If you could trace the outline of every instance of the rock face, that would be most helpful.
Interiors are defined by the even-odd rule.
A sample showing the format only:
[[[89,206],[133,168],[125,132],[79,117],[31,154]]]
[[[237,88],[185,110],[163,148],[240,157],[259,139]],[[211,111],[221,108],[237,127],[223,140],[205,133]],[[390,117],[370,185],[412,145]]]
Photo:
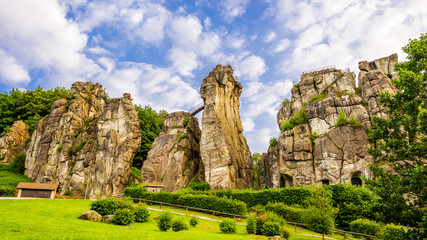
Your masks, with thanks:
[[[37,125],[26,153],[25,174],[35,182],[50,183],[58,183],[60,194],[70,193],[82,195],[92,198],[97,198],[101,196],[111,196],[120,194],[128,182],[131,172],[132,160],[140,146],[139,118],[132,104],[130,94],[125,94],[123,98],[110,99],[107,105],[107,95],[100,84],[94,84],[90,82],[77,82],[72,85],[70,92],[71,100],[60,99],[51,104],[52,112],[47,116],[41,119]]]
[[[265,185],[276,188],[285,186],[306,185],[313,183],[326,184],[349,183],[353,181],[360,181],[362,176],[369,177],[370,173],[367,167],[367,163],[372,163],[372,158],[366,151],[364,147],[370,144],[367,134],[371,115],[383,115],[383,110],[378,103],[378,93],[386,91],[395,92],[389,77],[398,76],[393,70],[393,63],[397,61],[397,54],[393,55],[370,62],[364,61],[359,63],[360,72],[359,77],[359,84],[360,88],[356,88],[354,74],[350,72],[343,72],[337,69],[329,69],[303,74],[299,83],[292,88],[292,94],[291,103],[281,108],[278,113],[277,119],[279,126],[285,121],[291,122],[304,112],[306,113],[305,121],[281,133],[278,139],[278,146],[269,149],[268,154],[263,157],[266,170]],[[349,121],[349,123],[338,126],[337,122],[340,110],[344,113]]]
[[[166,115],[164,124],[161,132],[158,138],[156,138],[141,169],[141,173],[144,183],[157,183],[165,186],[164,190],[169,191],[175,191],[187,187],[190,182],[193,178],[199,178],[204,181],[204,168],[201,160],[199,143],[201,134],[197,119],[189,113],[181,111],[182,112],[176,112]]]
[[[102,216],[95,211],[93,210],[89,210],[89,211],[82,213],[78,218],[83,220],[87,220],[96,222],[100,222],[103,218]],[[111,216],[110,214],[109,216]]]
[[[20,120],[18,120],[13,124],[9,130],[5,132],[0,135],[0,163],[11,163],[13,160],[16,153],[22,152],[25,148],[28,139],[30,139],[29,128],[27,124]]]
[[[233,78],[233,69],[228,65],[226,66],[218,65],[203,80],[200,90],[204,103],[204,111],[202,117],[202,134],[200,144],[201,157],[205,168],[205,180],[210,184],[213,189],[230,188],[244,188],[252,186],[253,178],[251,155],[245,138],[243,135],[243,128],[241,123],[239,110],[240,104],[239,100],[242,90],[242,85]]]

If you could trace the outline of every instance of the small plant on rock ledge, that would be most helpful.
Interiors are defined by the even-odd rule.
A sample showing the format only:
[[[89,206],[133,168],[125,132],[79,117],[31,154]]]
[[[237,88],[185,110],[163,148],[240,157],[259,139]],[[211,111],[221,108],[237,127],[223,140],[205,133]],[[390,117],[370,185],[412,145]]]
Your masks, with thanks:
[[[336,127],[343,126],[347,125],[348,123],[348,119],[344,112],[341,110],[340,110],[337,121],[335,125]]]
[[[183,127],[186,127],[188,124],[190,119],[188,118],[187,118],[183,120],[182,123]]]
[[[282,107],[283,107],[290,104],[292,102],[287,98],[286,98],[282,101],[281,106]]]
[[[178,135],[178,140],[177,138],[178,142],[181,142],[181,140],[187,138],[188,140],[189,136],[187,134],[181,133]]]
[[[318,132],[316,131],[314,131],[310,133],[310,137],[309,137],[312,143],[314,143],[314,140],[318,138],[320,136]]]
[[[353,116],[352,116],[349,121],[350,126],[355,127],[360,127],[364,125],[359,121]]]
[[[275,147],[277,144],[278,143],[277,138],[273,137],[271,139],[270,137],[270,142],[269,146],[271,147]]]

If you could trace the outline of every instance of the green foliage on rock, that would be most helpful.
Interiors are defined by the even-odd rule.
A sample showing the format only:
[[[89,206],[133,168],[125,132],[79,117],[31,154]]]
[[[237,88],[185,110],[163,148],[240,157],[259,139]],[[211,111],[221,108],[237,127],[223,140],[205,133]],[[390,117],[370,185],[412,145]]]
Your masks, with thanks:
[[[352,116],[349,121],[350,122],[348,122],[351,127],[360,127],[364,125],[359,121],[353,116]]]
[[[260,153],[255,152],[254,154],[253,152],[251,159],[252,157],[253,171],[253,186],[255,190],[260,189],[260,164],[259,159],[261,155]]]
[[[167,112],[163,110],[157,112],[148,105],[144,107],[144,108],[138,105],[135,105],[135,109],[137,112],[140,122],[141,146],[133,161],[133,166],[139,169],[142,167],[143,161],[145,161],[147,157],[148,151],[150,150],[155,138],[158,137],[161,131],[164,121]]]
[[[112,223],[118,225],[130,225],[135,219],[135,214],[133,211],[133,210],[126,208],[122,209],[117,209],[119,210],[115,211],[114,216],[112,219]]]
[[[317,131],[313,131],[312,133],[311,131],[309,138],[312,143],[314,143],[315,139],[316,139],[320,136],[318,132]]]
[[[375,236],[377,236],[379,233],[381,229],[381,225],[378,223],[374,221],[367,219],[357,219],[351,222],[350,223],[350,230],[353,232],[361,233],[370,235]]]
[[[16,153],[12,162],[10,165],[10,171],[17,174],[24,174],[25,170],[25,165],[26,155],[25,151],[21,151],[23,152]]]
[[[157,225],[160,231],[165,231],[169,230],[172,226],[172,221],[173,217],[171,213],[169,212],[165,212],[161,214],[157,220]]]
[[[427,199],[427,151],[427,34],[421,34],[419,39],[410,40],[403,50],[407,55],[407,61],[394,64],[399,77],[391,80],[396,90],[395,95],[388,92],[380,94],[379,101],[382,106],[386,108],[387,119],[374,116],[369,134],[370,140],[375,144],[367,150],[374,158],[374,164],[369,167],[375,178],[367,181],[367,185],[381,197],[381,217],[381,222],[390,222],[420,228],[419,224],[423,221],[421,210],[426,207]],[[383,166],[384,164],[393,171],[388,171]]]
[[[271,138],[270,139],[269,146],[272,147],[278,146],[277,145],[278,143],[277,138],[273,137]]]
[[[35,89],[23,91],[16,89],[14,89],[9,92],[0,93],[0,134],[10,127],[16,120],[22,120],[29,125],[31,132],[39,120],[50,113],[52,103],[58,99],[63,98],[69,98],[69,90],[59,87],[48,90],[44,90],[40,86]]]
[[[281,106],[282,107],[283,107],[287,105],[291,104],[291,103],[290,99],[286,98],[282,101]]]
[[[237,230],[236,223],[236,222],[232,220],[226,219],[220,223],[220,228],[221,232],[229,234],[236,233],[236,228]]]
[[[172,229],[175,233],[176,232],[184,230],[188,230],[189,228],[188,224],[181,218],[177,218],[179,219],[174,219],[172,222]]]
[[[286,120],[282,121],[280,128],[282,133],[283,132],[286,131],[291,130],[296,126],[301,124],[305,124],[308,123],[308,117],[307,112],[305,107],[302,107],[302,109],[296,113],[288,120]]]
[[[140,184],[141,183],[143,182],[142,178],[141,171],[135,167],[132,167],[131,170],[131,177],[132,177],[138,180]]]
[[[186,127],[188,124],[190,119],[189,118],[185,118],[182,122],[183,127]]]
[[[189,139],[189,135],[188,135],[184,133],[179,133],[178,136],[177,141],[180,142],[184,139]]]
[[[347,125],[349,121],[348,118],[345,113],[341,110],[339,112],[338,118],[335,124],[336,127],[342,126],[346,126]]]
[[[209,183],[205,182],[201,182],[198,178],[194,178],[187,187],[196,191],[208,191],[210,190],[210,186]]]

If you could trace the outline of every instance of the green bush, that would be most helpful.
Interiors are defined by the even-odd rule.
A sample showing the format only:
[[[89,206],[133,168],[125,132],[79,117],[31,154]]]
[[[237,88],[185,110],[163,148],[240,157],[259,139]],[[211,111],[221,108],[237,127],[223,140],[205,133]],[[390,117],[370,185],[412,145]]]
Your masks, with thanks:
[[[378,223],[374,221],[367,219],[357,219],[351,222],[350,223],[350,229],[353,233],[354,232],[375,236],[377,236],[379,232],[381,229],[381,225]]]
[[[198,178],[194,178],[187,187],[196,191],[208,191],[210,190],[210,186],[209,183],[205,182],[201,182]]]
[[[177,204],[185,206],[189,206],[204,209],[213,210],[221,212],[236,214],[243,215],[247,212],[246,204],[240,201],[231,199],[216,197],[218,196],[198,195],[186,194],[188,195],[183,195],[178,198]]]
[[[381,237],[385,240],[397,240],[406,239],[406,230],[404,226],[391,224],[387,224],[382,228],[382,232]]]
[[[12,172],[19,174],[24,174],[25,170],[25,164],[26,156],[25,151],[21,152],[20,152],[16,154],[15,155],[13,161],[10,166],[11,173]]]
[[[247,219],[247,223],[246,230],[248,234],[256,234],[257,232],[257,216],[253,214],[251,214]]]
[[[24,175],[12,172],[11,167],[12,164],[0,164],[0,197],[14,197],[15,195],[15,191],[16,187],[19,183],[20,182],[31,182],[31,179],[27,177]]]
[[[312,133],[311,131],[309,138],[312,143],[313,143],[315,139],[316,139],[320,136],[318,132],[317,131],[313,131]]]
[[[265,205],[265,210],[267,211],[271,211],[276,213],[287,221],[296,222],[300,223],[301,221],[301,217],[305,209],[288,206],[283,203],[267,203],[269,204]]]
[[[301,107],[303,108],[298,112],[293,115],[289,120],[282,121],[281,127],[280,128],[282,132],[287,131],[292,129],[296,126],[301,124],[305,124],[308,123],[308,117],[307,112],[305,107]]]
[[[220,230],[224,233],[230,234],[231,233],[236,233],[236,228],[237,230],[236,223],[236,222],[232,220],[226,219],[220,223]]]
[[[280,235],[280,227],[279,223],[275,222],[266,222],[261,226],[260,231],[260,235],[269,236],[273,236]]]
[[[269,146],[271,147],[275,147],[278,143],[277,138],[273,137],[271,138],[270,139]]]
[[[157,221],[157,225],[158,227],[161,231],[165,231],[169,230],[172,226],[172,221],[173,217],[171,213],[169,212],[163,212],[159,217]]]
[[[330,233],[330,229],[334,227],[334,218],[329,215],[324,215],[322,211],[318,208],[314,207],[309,207],[303,214],[301,219],[304,224],[307,224],[309,229],[316,232],[321,233],[329,234]]]
[[[280,231],[281,234],[280,234],[282,238],[283,238],[287,240],[288,240],[291,234],[290,233],[287,229],[286,231],[286,228],[282,227]]]
[[[101,215],[103,216],[106,215],[110,215],[115,214],[116,211],[120,209],[125,209],[125,208],[129,209],[133,209],[134,205],[133,201],[129,199],[123,198],[105,198],[107,199],[103,199],[95,201],[91,203],[91,207],[90,209],[95,211]]]
[[[341,110],[340,109],[337,121],[335,124],[335,126],[346,126],[348,123],[348,119],[344,112]]]
[[[352,116],[349,121],[349,125],[353,127],[360,127],[364,125],[359,121],[353,116]]]
[[[188,140],[189,136],[189,135],[183,133],[179,133],[178,136],[178,137],[177,141],[179,142],[183,141],[181,140],[187,138]]]
[[[134,208],[135,217],[135,221],[138,222],[148,222],[150,214],[149,214],[148,210],[145,206],[141,205],[136,205],[138,206]]]
[[[176,232],[184,230],[188,230],[189,228],[188,224],[184,222],[185,221],[181,218],[177,219],[174,219],[172,222],[172,229],[175,233]]]
[[[194,227],[199,224],[199,222],[198,218],[194,217],[193,216],[190,220],[189,224]]]
[[[186,127],[188,124],[190,119],[189,118],[185,118],[182,122],[183,127]]]
[[[126,208],[122,209],[117,209],[119,210],[115,211],[114,216],[112,219],[112,223],[118,225],[130,225],[135,219],[135,214],[133,211],[133,210]]]
[[[281,106],[282,107],[283,107],[287,105],[291,104],[291,103],[290,99],[286,98],[282,101]]]
[[[131,176],[139,181],[139,183],[142,183],[143,182],[141,174],[141,171],[136,168],[137,167],[132,167],[131,170]]]

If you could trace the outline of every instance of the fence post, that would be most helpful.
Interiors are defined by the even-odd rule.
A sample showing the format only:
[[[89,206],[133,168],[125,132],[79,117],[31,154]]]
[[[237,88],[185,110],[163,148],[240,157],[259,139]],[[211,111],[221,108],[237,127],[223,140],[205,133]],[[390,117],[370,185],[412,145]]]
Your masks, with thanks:
[[[297,225],[295,223],[294,227],[295,225],[295,232],[297,232]]]
[[[162,203],[160,203],[160,209],[162,209]]]
[[[188,215],[188,207],[186,207],[186,215]]]
[[[344,240],[346,240],[346,232],[344,232]]]

